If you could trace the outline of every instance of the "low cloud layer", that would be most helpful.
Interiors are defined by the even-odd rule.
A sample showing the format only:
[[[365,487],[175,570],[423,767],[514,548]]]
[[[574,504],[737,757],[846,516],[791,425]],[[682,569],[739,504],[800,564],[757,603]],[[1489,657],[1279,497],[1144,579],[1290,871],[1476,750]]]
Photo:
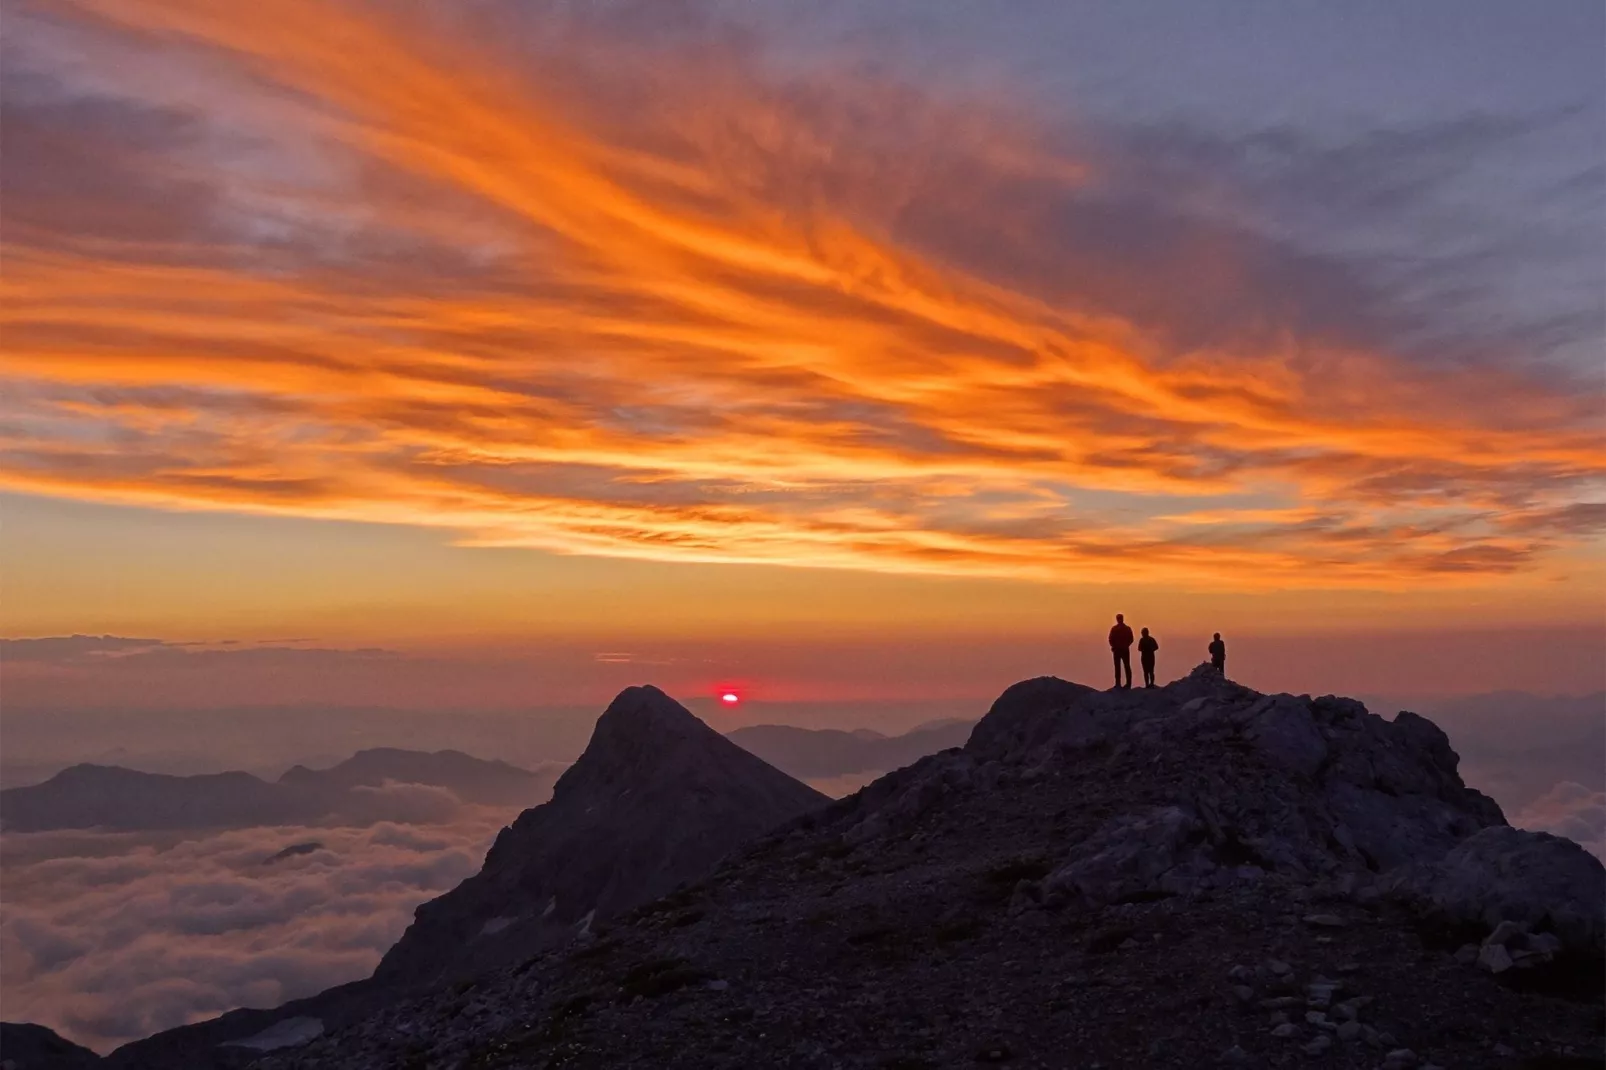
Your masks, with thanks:
[[[1508,815],[1513,825],[1536,831],[1548,832],[1575,840],[1606,862],[1606,792],[1571,781],[1566,781],[1556,785],[1538,799],[1533,800],[1515,814]]]
[[[512,814],[498,809],[458,806],[449,793],[407,785],[372,790],[376,810],[394,811],[399,802],[417,818],[445,818],[448,823],[404,825],[385,820],[367,827],[250,829],[198,837],[78,832],[0,836],[7,892],[0,908],[0,988],[8,1019],[37,1021],[80,1043],[105,1051],[119,1043],[242,1006],[268,1007],[367,975],[409,923],[414,907],[476,872],[493,837]],[[270,860],[290,846],[314,842],[322,846]]]

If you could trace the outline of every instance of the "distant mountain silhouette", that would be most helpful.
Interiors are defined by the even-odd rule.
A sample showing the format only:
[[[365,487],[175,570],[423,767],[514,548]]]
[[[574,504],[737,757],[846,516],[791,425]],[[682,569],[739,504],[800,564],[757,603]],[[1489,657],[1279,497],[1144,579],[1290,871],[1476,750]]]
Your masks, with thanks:
[[[97,827],[121,831],[239,827],[302,823],[328,812],[327,802],[319,795],[294,791],[240,771],[184,777],[141,772],[114,766],[82,764],[67,768],[41,784],[0,791],[0,823],[7,831],[24,832]]]
[[[386,748],[363,751],[329,769],[312,770],[297,765],[273,783],[243,772],[182,776],[148,773],[112,766],[81,764],[66,769],[40,784],[0,791],[0,825],[10,832],[97,827],[125,831],[250,827],[311,822],[338,812],[358,788],[377,787],[388,781],[446,788],[465,802],[518,806],[540,799],[548,782],[546,775],[448,750],[431,753]]]
[[[923,757],[951,748],[965,745],[975,722],[968,720],[946,720],[920,726],[904,734],[890,737],[868,730],[808,729],[783,725],[754,725],[728,732],[727,738],[795,778],[827,778],[856,773],[884,772],[903,767]]]
[[[1428,719],[1404,711],[1388,721],[1348,698],[1256,694],[1205,666],[1162,689],[1110,692],[1046,677],[1011,686],[959,748],[923,758],[832,804],[712,731],[655,688],[626,690],[599,720],[588,751],[559,781],[551,802],[527,811],[497,839],[481,873],[424,907],[372,979],[270,1011],[240,1011],[124,1046],[107,1060],[115,1067],[240,1066],[356,1070],[379,1066],[653,1066],[657,1067],[1067,1065],[1150,1066],[1576,1066],[1603,1047],[1600,1000],[1606,949],[1606,869],[1567,839],[1510,828],[1495,802],[1463,784],[1449,739]]]
[[[497,805],[530,804],[532,785],[541,779],[541,775],[498,760],[483,760],[455,750],[427,752],[390,748],[377,748],[358,751],[353,757],[325,770],[311,770],[297,764],[279,777],[279,784],[311,788],[324,792],[343,793],[355,787],[377,787],[387,781],[445,787],[464,802]]]
[[[0,1022],[0,1065],[10,1070],[78,1070],[99,1065],[102,1061],[95,1052],[66,1040],[44,1026],[30,1023]]]

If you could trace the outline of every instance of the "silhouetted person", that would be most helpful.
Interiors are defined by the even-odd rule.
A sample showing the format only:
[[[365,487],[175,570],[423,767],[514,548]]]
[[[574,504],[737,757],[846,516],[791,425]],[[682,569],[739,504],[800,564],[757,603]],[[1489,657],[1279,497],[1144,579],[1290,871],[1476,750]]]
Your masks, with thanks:
[[[1109,642],[1114,660],[1115,686],[1130,688],[1132,679],[1130,660],[1130,648],[1134,639],[1133,631],[1125,624],[1123,615],[1117,613],[1116,622],[1109,634]],[[1122,669],[1124,665],[1125,671],[1125,684],[1122,683]]]
[[[1145,627],[1141,631],[1141,637],[1138,641],[1137,645],[1140,655],[1141,666],[1146,688],[1156,687],[1154,678],[1155,666],[1155,656],[1159,646],[1157,640],[1150,635],[1149,629]]]
[[[1208,646],[1212,666],[1224,675],[1225,673],[1226,647],[1219,633],[1214,633],[1212,642]]]

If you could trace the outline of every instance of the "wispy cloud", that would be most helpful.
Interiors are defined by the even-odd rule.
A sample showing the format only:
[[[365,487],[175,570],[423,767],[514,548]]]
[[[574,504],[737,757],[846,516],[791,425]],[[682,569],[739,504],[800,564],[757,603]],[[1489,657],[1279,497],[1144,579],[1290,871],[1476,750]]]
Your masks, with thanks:
[[[1066,579],[1140,577],[1203,585],[1415,586],[1546,570],[1547,555],[1597,531],[1605,462],[1596,393],[1525,373],[1530,351],[1467,364],[1417,359],[1422,335],[1351,262],[1251,228],[1215,199],[1182,196],[1175,167],[1204,169],[1223,146],[1198,142],[1160,162],[1141,146],[1053,128],[1005,100],[965,103],[857,69],[777,72],[756,40],[707,27],[656,45],[551,8],[507,32],[356,3],[38,0],[19,21],[24,136],[41,146],[10,183],[3,312],[9,348],[0,483],[15,489],[168,507],[223,509],[439,526],[467,543],[618,556]],[[1317,150],[1267,134],[1295,188],[1358,190],[1345,169],[1376,175],[1380,156],[1406,163],[1367,197],[1397,199],[1442,177],[1443,161],[1510,132],[1468,124]],[[52,183],[83,159],[106,160],[107,182]],[[1238,195],[1265,197],[1252,177],[1217,168]]]

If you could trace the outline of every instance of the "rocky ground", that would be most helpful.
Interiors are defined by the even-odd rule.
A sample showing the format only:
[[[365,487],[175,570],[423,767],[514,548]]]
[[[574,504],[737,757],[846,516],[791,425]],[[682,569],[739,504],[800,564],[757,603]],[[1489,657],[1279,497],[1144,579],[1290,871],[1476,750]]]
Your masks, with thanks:
[[[1445,737],[1421,717],[1384,721],[1347,700],[1259,695],[1203,671],[1156,692],[1098,692],[1053,680],[1030,681],[1006,692],[963,749],[937,755],[782,829],[727,859],[713,875],[515,966],[388,1009],[300,1048],[259,1057],[259,1068],[675,1067],[924,1068],[996,1063],[1033,1067],[1601,1067],[1606,1028],[1601,1002],[1606,880],[1599,863],[1570,842],[1507,829],[1494,803],[1462,787]]]

